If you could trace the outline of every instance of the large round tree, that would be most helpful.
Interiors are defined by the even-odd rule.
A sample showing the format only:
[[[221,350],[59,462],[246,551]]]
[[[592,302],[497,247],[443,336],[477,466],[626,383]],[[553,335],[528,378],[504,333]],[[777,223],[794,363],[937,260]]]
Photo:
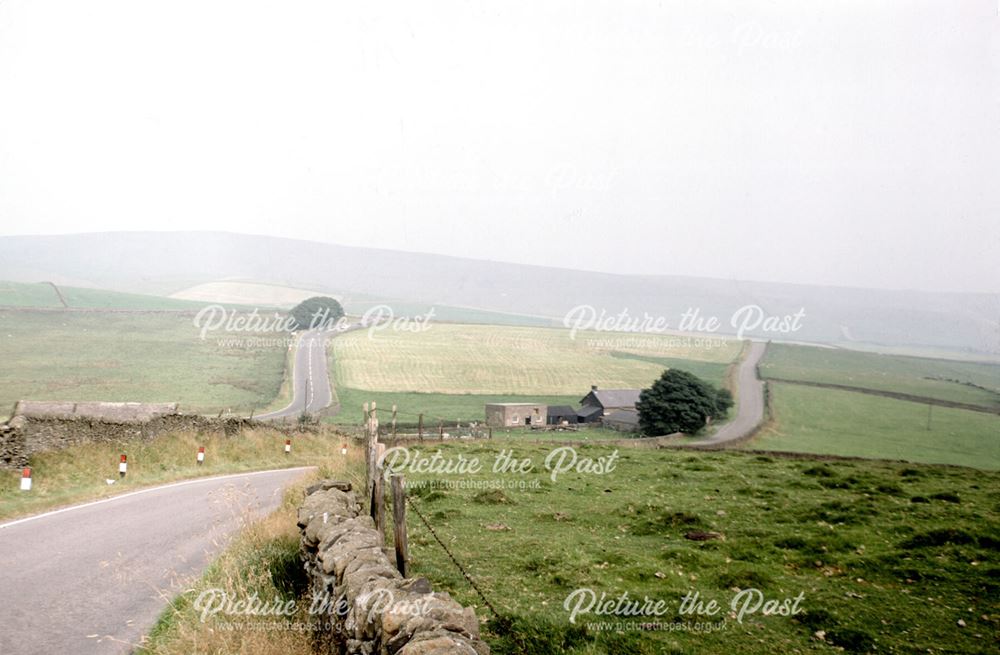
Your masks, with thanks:
[[[641,392],[639,401],[636,406],[639,414],[639,425],[642,433],[649,436],[665,435],[679,432],[694,434],[703,429],[709,417],[718,417],[726,411],[718,403],[718,390],[689,372],[677,369],[669,369],[649,388]]]
[[[294,330],[304,330],[324,327],[329,328],[334,326],[338,320],[344,316],[344,311],[341,305],[336,299],[323,296],[318,296],[305,299],[289,312],[294,322]]]

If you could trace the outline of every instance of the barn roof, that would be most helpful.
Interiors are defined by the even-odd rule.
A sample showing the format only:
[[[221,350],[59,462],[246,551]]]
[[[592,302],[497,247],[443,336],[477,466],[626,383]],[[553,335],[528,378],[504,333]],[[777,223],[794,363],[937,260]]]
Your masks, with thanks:
[[[627,407],[634,406],[638,401],[641,390],[637,389],[611,389],[605,390],[599,389],[595,389],[582,399],[581,403],[586,404],[588,399],[592,398],[604,408]]]
[[[577,410],[571,406],[565,405],[558,405],[556,406],[549,406],[547,412],[548,416],[577,416]]]
[[[577,413],[578,418],[583,419],[587,419],[603,413],[602,407],[596,406],[591,405],[589,406],[583,406]]]

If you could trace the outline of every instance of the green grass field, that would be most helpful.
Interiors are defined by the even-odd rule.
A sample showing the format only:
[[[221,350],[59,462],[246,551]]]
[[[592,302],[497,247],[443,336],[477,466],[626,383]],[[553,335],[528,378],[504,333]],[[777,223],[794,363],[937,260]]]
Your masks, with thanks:
[[[96,289],[60,286],[59,289],[69,308],[87,309],[173,310],[187,310],[196,311],[206,304],[158,296],[127,293]],[[47,283],[23,283],[0,281],[0,307],[51,308],[55,309],[63,307],[53,287]]]
[[[420,510],[511,625],[498,624],[421,522],[410,511],[408,520],[413,576],[425,576],[487,619],[485,637],[495,653],[651,653],[898,652],[992,653],[1000,631],[1000,570],[995,563],[1000,541],[1000,511],[994,491],[1000,484],[999,474],[928,466],[867,462],[818,463],[736,453],[697,453],[622,449],[614,471],[603,474],[568,472],[552,481],[543,465],[551,447],[513,439],[449,445],[439,448],[444,457],[480,458],[482,474],[454,476],[407,473],[407,485]],[[581,615],[573,625],[564,604],[569,594],[584,587],[615,600],[627,592],[632,599],[664,599],[669,612],[656,618]],[[796,617],[749,615],[740,624],[729,611],[738,589],[758,588],[769,599],[785,599],[804,594]],[[725,607],[713,618],[677,615],[679,600],[690,591]],[[530,474],[492,474],[492,462],[503,447],[535,465]],[[615,630],[597,624],[604,620],[633,626],[653,620],[675,628]],[[595,459],[612,453],[610,446],[579,445],[576,455]],[[723,620],[724,626],[716,632],[681,631],[685,626]],[[694,531],[718,533],[718,539],[696,542],[684,536]]]
[[[1000,416],[967,410],[935,406],[930,411],[930,430],[927,429],[928,405],[847,391],[825,389],[770,382],[774,421],[744,447],[766,449],[959,465],[988,469],[1000,469]]]
[[[974,404],[993,409],[1000,409],[1000,365],[892,355],[772,343],[760,367],[761,375],[767,377],[844,385],[884,391],[890,391],[956,402]]]
[[[210,337],[202,341],[189,316],[166,313],[0,311],[0,414],[6,414],[18,399],[50,400],[165,401],[180,402],[183,411],[216,412],[223,408],[241,412],[267,405],[277,394],[283,375],[285,348],[226,348]]]

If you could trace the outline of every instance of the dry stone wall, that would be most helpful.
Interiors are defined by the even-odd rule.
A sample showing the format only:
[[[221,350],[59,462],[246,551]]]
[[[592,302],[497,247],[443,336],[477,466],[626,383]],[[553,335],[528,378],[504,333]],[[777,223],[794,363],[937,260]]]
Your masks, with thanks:
[[[298,425],[285,427],[238,417],[215,418],[189,414],[168,414],[141,421],[117,421],[80,416],[67,418],[59,417],[36,417],[17,414],[5,424],[0,424],[0,467],[18,467],[27,466],[30,457],[39,452],[59,449],[83,443],[118,443],[131,440],[151,440],[166,433],[188,431],[233,436],[248,428],[265,427],[283,432],[299,432],[316,430],[312,426]]]
[[[313,598],[328,599],[324,615],[313,617],[329,628],[324,637],[317,642],[321,651],[341,655],[438,655],[450,654],[488,655],[490,649],[479,637],[478,619],[473,609],[463,607],[446,593],[434,592],[426,578],[404,579],[392,564],[383,547],[371,518],[363,514],[349,483],[326,481],[312,487],[298,513],[302,554]]]

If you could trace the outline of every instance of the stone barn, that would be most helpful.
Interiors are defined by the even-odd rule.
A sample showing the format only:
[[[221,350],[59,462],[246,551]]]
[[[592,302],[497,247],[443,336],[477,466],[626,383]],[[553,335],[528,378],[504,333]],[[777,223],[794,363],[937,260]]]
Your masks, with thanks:
[[[529,403],[491,403],[485,405],[486,424],[491,427],[507,427],[541,425],[546,425],[548,405]]]

